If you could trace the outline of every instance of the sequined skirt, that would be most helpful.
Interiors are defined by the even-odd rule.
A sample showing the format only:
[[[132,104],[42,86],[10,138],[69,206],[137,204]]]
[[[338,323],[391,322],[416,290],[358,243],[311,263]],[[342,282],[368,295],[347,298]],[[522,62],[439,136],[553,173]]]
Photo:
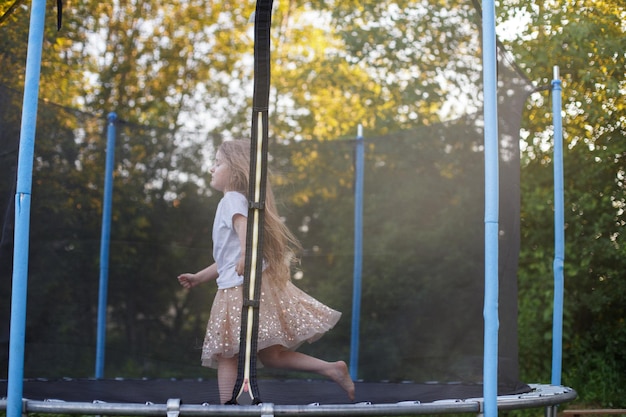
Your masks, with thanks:
[[[311,343],[318,339],[338,322],[341,313],[323,304],[298,288],[290,281],[280,287],[270,285],[265,277],[262,281],[259,317],[258,348],[260,350],[275,345],[281,345],[291,350],[295,350],[305,341]],[[202,366],[216,368],[219,357],[232,357],[238,355],[243,297],[243,286],[218,290],[213,303],[202,349]]]

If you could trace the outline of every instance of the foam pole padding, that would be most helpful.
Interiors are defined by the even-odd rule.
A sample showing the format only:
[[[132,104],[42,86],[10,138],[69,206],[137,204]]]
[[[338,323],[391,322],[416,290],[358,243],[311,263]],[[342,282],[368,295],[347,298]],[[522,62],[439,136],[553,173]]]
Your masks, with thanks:
[[[553,262],[554,288],[552,370],[551,383],[557,386],[561,384],[562,362],[563,309],[564,299],[564,262],[565,258],[564,205],[563,145],[562,120],[561,114],[562,108],[562,89],[558,66],[555,66],[552,83],[552,103],[554,134],[553,156],[554,162],[553,170],[554,174],[554,220],[555,254]]]
[[[498,417],[497,399],[498,375],[498,345],[499,323],[498,303],[499,283],[499,155],[498,128],[497,99],[497,71],[495,23],[495,6],[493,0],[482,1],[483,53],[484,126],[485,173],[485,289],[483,314],[484,318],[484,358],[483,373],[484,417]]]
[[[112,112],[107,115],[107,138],[104,187],[101,231],[100,252],[100,267],[98,301],[97,320],[96,356],[95,369],[95,378],[100,379],[104,377],[106,342],[107,305],[108,293],[109,265],[110,241],[112,214],[113,190],[114,177],[113,176],[115,157],[116,125],[117,119],[116,113]]]
[[[30,215],[35,137],[37,118],[42,51],[43,47],[46,4],[45,0],[34,0],[32,3],[28,43],[22,116],[18,162],[17,182],[15,200],[15,225],[11,309],[7,398],[7,417],[22,417],[25,337],[26,327],[26,316]]]

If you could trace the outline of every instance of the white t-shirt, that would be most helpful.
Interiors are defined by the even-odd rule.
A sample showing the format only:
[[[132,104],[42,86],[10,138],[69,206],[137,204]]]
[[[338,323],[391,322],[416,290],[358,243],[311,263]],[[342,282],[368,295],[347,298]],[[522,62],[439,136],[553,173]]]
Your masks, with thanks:
[[[242,193],[230,191],[225,193],[218,205],[213,225],[212,235],[213,243],[213,256],[217,266],[219,275],[216,281],[219,289],[229,288],[243,284],[243,276],[237,274],[235,267],[241,256],[241,248],[238,236],[234,228],[233,219],[236,214],[240,214],[247,218],[248,214],[248,200]]]

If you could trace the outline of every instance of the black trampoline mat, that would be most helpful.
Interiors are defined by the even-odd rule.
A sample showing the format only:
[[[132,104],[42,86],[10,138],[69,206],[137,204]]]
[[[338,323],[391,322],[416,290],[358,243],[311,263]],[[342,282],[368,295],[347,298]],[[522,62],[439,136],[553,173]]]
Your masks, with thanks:
[[[179,399],[185,404],[219,404],[217,380],[123,379],[57,379],[53,380],[29,379],[23,383],[23,398],[30,400],[60,400],[70,402],[88,402],[101,401],[109,403],[147,403],[164,404],[169,399]],[[427,403],[442,400],[460,400],[483,397],[483,386],[479,384],[453,383],[423,383],[357,382],[355,403],[368,402],[375,404],[396,403],[406,401],[416,401]],[[350,402],[343,390],[332,382],[321,380],[284,380],[260,379],[258,382],[260,399],[264,402],[282,405],[331,404],[349,404]],[[531,388],[527,385],[521,383],[516,386],[498,388],[498,395],[512,395],[530,392]],[[0,392],[6,396],[8,380],[0,380]]]

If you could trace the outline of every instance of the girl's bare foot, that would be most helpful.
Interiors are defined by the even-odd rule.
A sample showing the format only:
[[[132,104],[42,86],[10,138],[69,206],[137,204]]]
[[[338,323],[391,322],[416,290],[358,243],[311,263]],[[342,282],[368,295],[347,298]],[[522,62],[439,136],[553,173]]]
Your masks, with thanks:
[[[354,401],[355,395],[355,387],[353,382],[350,376],[347,365],[344,361],[338,361],[330,364],[330,368],[327,375],[343,389],[345,390],[350,400],[350,401]]]

